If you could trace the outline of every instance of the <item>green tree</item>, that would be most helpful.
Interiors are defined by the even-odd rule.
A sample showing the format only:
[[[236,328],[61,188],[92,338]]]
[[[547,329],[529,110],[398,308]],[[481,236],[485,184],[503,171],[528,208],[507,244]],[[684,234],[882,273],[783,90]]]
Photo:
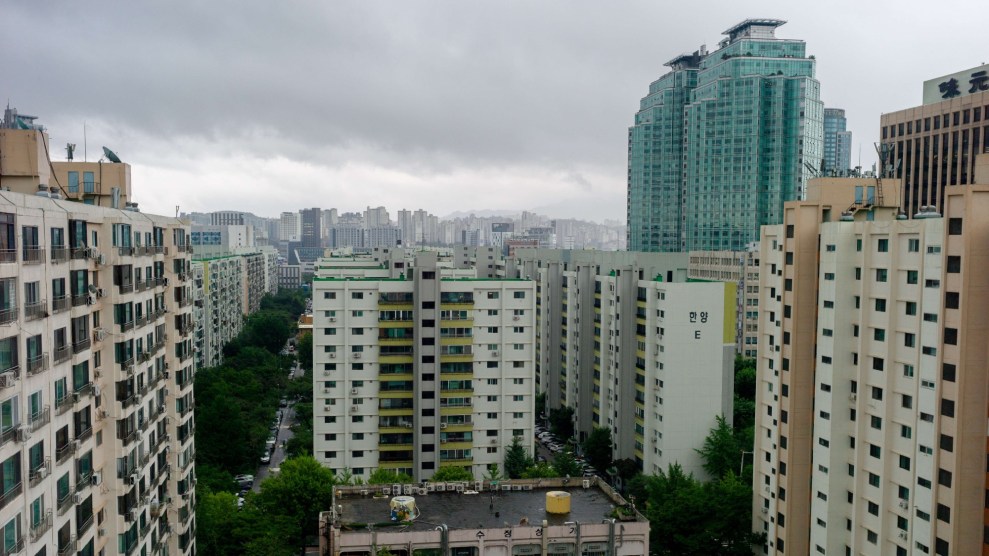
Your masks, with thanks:
[[[612,464],[612,453],[613,447],[610,429],[595,426],[583,444],[583,450],[589,464],[596,469],[603,472],[609,468]]]
[[[287,459],[280,467],[280,472],[262,481],[260,492],[256,498],[256,504],[262,513],[268,516],[285,516],[288,529],[286,533],[291,541],[291,545],[299,548],[306,546],[306,539],[318,533],[318,514],[332,505],[332,493],[336,480],[332,472],[318,463],[315,459],[309,456]]]
[[[305,332],[298,341],[297,348],[297,354],[299,362],[303,369],[311,371],[313,367],[313,338],[311,332]]]
[[[582,476],[582,469],[574,458],[572,453],[568,450],[564,450],[556,455],[552,465],[556,473],[556,477],[578,477]]]
[[[451,466],[442,466],[429,480],[433,482],[471,481],[475,480],[472,474],[468,469],[463,467]]]
[[[526,479],[551,478],[559,476],[558,475],[554,467],[550,464],[545,462],[540,462],[528,468],[521,474],[521,478]]]
[[[237,525],[238,510],[236,496],[229,492],[219,492],[215,493],[205,489],[197,497],[196,518],[198,530],[197,535],[197,548],[204,554],[223,556],[228,555],[232,556],[241,552],[241,548],[235,537],[234,531]]]
[[[573,420],[574,410],[566,405],[559,408],[550,410],[548,418],[550,424],[551,432],[563,441],[570,439],[574,435]]]
[[[545,415],[546,407],[546,392],[541,392],[536,394],[535,401],[535,415],[538,423],[543,417],[541,416]]]
[[[722,478],[739,464],[742,453],[732,429],[727,423],[724,416],[718,416],[715,427],[711,429],[701,449],[696,450],[704,460],[703,467],[713,478],[718,479]]]
[[[528,454],[523,446],[521,437],[515,436],[509,446],[506,450],[504,463],[506,475],[510,478],[520,478],[525,470],[533,465],[533,460]]]
[[[484,475],[484,479],[488,481],[502,481],[505,477],[501,473],[499,466],[495,463],[492,463],[487,466],[487,471]]]
[[[367,483],[372,485],[377,484],[406,484],[414,482],[414,478],[407,474],[398,472],[396,470],[383,468],[378,468],[370,476]]]

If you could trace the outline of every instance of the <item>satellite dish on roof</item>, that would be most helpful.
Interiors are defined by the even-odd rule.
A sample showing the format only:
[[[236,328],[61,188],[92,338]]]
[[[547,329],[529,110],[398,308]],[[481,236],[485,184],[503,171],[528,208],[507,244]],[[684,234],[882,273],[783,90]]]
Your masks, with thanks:
[[[118,156],[112,151],[108,148],[104,146],[103,151],[107,159],[114,163],[120,163],[122,162]]]

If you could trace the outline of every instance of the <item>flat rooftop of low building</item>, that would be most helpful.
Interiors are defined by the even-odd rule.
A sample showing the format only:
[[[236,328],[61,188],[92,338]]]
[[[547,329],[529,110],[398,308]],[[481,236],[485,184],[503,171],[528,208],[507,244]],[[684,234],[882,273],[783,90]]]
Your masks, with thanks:
[[[617,502],[601,488],[594,485],[584,489],[580,480],[574,480],[565,486],[535,486],[530,490],[485,490],[471,494],[455,492],[429,492],[425,494],[412,494],[420,514],[405,530],[430,530],[443,523],[451,529],[475,529],[496,528],[528,522],[529,525],[538,525],[545,519],[549,525],[561,525],[567,522],[598,522],[611,516],[616,506],[622,504],[621,499]],[[342,524],[362,529],[368,524],[382,524],[390,521],[390,502],[393,496],[381,496],[381,485],[368,486],[369,492],[366,496],[345,495],[337,498],[337,504],[342,507]],[[566,514],[550,514],[546,512],[547,493],[551,491],[562,491],[570,493],[570,512]],[[377,498],[371,497],[374,492],[379,493]]]

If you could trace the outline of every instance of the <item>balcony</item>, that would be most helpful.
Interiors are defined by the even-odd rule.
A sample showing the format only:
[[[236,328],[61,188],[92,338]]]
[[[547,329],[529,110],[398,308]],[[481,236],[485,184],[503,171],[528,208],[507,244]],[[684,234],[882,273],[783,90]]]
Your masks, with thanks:
[[[63,295],[62,296],[54,297],[52,301],[52,313],[58,313],[62,312],[66,310],[70,307],[70,300],[67,296]]]
[[[51,248],[51,259],[52,263],[56,264],[67,261],[69,258],[69,251],[67,247],[63,246],[55,246]]]
[[[0,263],[17,263],[17,253],[16,249],[0,249]]]
[[[121,257],[129,256],[133,256],[135,253],[135,248],[131,247],[119,247],[118,252]]]
[[[87,350],[91,347],[91,340],[87,337],[77,342],[73,343],[72,349],[74,354],[77,354]]]
[[[134,327],[134,322],[132,319],[131,321],[125,322],[120,324],[120,328],[121,332],[126,332],[132,330]]]
[[[30,321],[48,317],[47,305],[47,301],[45,300],[38,301],[25,304],[25,319]]]
[[[119,284],[119,289],[121,294],[133,293],[134,289],[133,283],[129,282]]]
[[[77,434],[75,440],[81,443],[87,440],[92,437],[93,430],[91,426]]]
[[[47,369],[48,353],[43,353],[33,358],[29,358],[27,361],[27,375],[32,376],[38,374]]]
[[[73,407],[74,401],[74,397],[70,395],[66,395],[61,398],[56,400],[55,404],[56,410],[56,415],[62,415]]]
[[[18,317],[18,307],[14,306],[0,309],[0,325],[11,323],[16,321]]]
[[[23,264],[29,264],[33,265],[40,264],[44,261],[44,249],[37,246],[33,246],[29,247],[25,247],[22,254]]]
[[[12,545],[7,545],[5,539],[4,545],[0,545],[0,555],[5,556],[11,556],[16,555],[21,553],[24,549],[25,542],[23,537],[18,537]]]
[[[73,294],[71,298],[71,303],[72,307],[77,307],[89,304],[89,295],[85,293],[79,294]]]
[[[57,556],[68,556],[76,551],[76,541],[74,537],[68,540],[64,545],[59,546],[57,553]],[[59,516],[63,513],[60,506]],[[69,499],[71,502],[71,495]]]
[[[49,406],[45,406],[42,410],[35,414],[28,416],[28,425],[31,431],[33,432],[50,422],[50,410]]]
[[[75,453],[77,444],[74,442],[67,442],[66,444],[56,449],[56,464],[59,465],[63,463],[68,459]]]
[[[70,358],[71,354],[71,349],[67,344],[56,348],[53,353],[53,364],[57,364],[62,362]]]
[[[0,508],[4,507],[21,494],[23,490],[23,482],[18,482],[5,491],[0,497]]]
[[[39,522],[31,525],[30,534],[31,542],[37,542],[51,527],[53,518],[51,510],[47,510]]]
[[[77,525],[77,537],[82,537],[92,526],[94,522],[94,515],[90,513],[90,516],[84,520],[81,524]]]
[[[51,464],[50,459],[46,458],[38,467],[29,471],[29,483],[31,487],[37,486],[39,484],[50,474],[51,469]]]

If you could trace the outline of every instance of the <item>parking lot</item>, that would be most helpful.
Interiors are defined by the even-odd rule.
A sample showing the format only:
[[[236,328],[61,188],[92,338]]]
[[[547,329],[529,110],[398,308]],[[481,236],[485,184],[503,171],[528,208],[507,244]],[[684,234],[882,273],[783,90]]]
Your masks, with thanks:
[[[536,440],[536,456],[551,464],[556,455],[568,448],[573,451],[573,445],[566,445],[544,427],[537,425],[535,428]],[[596,475],[600,476],[585,460],[579,453],[579,448],[574,453],[575,458],[584,471],[584,476],[592,476]]]

